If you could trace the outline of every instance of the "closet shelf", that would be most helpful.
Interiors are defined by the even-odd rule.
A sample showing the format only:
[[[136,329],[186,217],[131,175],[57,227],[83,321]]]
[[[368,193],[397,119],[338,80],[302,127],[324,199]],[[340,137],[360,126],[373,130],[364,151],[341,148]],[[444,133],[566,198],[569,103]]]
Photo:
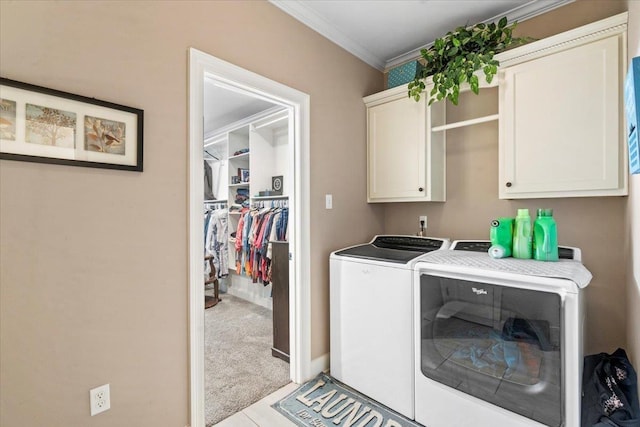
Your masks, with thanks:
[[[245,153],[239,154],[237,155],[229,156],[228,160],[245,159],[245,158],[248,159],[250,155],[249,151]]]
[[[437,132],[477,124],[496,120],[500,119],[498,114],[494,114],[492,115],[486,116],[468,120],[461,121],[439,126],[435,126],[432,128],[432,132]]]
[[[229,184],[229,187],[248,187],[250,183],[248,182],[240,182],[242,183],[233,184]]]
[[[256,196],[250,198],[253,200],[275,200],[288,199],[288,196],[284,195],[279,195],[281,196]]]

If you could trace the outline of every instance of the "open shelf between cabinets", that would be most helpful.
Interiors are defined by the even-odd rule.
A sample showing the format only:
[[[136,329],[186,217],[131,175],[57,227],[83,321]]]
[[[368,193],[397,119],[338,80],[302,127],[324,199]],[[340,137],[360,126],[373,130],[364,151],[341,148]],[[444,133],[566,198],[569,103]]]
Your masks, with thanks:
[[[437,126],[432,127],[431,132],[437,132],[472,125],[487,122],[496,120],[500,119],[498,114],[494,114],[492,115],[486,116],[468,120]]]

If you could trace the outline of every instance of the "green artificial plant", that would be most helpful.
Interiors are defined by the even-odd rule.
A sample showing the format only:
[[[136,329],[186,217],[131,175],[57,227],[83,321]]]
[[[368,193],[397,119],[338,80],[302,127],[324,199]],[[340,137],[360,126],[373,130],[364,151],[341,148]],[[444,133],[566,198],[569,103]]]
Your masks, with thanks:
[[[498,23],[485,24],[481,23],[469,28],[459,27],[448,33],[442,38],[438,38],[430,48],[421,50],[421,62],[423,66],[413,81],[408,84],[408,95],[418,102],[425,87],[424,78],[432,76],[433,88],[430,92],[429,105],[445,98],[457,106],[461,83],[468,82],[472,91],[477,95],[479,91],[479,81],[478,76],[475,72],[482,69],[487,83],[491,83],[497,71],[499,63],[493,56],[511,46],[525,43],[531,41],[528,37],[516,38],[512,37],[512,32],[517,23],[507,25],[507,18],[503,17]]]

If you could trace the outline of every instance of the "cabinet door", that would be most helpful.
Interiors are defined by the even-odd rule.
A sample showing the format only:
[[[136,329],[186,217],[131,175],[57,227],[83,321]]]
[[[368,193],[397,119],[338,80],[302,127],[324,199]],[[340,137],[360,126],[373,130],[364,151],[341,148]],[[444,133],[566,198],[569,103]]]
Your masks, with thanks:
[[[500,198],[523,198],[622,195],[626,194],[626,164],[621,135],[620,82],[620,38],[616,36],[570,49],[506,69],[501,84],[500,123]]]
[[[419,200],[426,200],[425,160],[426,156],[426,122],[425,95],[418,103],[404,95],[400,98],[395,99],[368,108],[368,202],[389,201],[383,199],[394,199],[398,201]]]

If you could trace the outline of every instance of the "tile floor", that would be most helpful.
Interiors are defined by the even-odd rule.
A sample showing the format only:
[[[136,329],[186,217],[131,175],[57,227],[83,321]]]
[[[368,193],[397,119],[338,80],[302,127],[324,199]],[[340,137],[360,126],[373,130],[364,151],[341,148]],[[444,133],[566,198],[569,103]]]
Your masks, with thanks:
[[[291,393],[300,386],[294,383],[289,384],[245,409],[227,418],[213,427],[294,427],[297,426],[271,407],[272,404]]]

